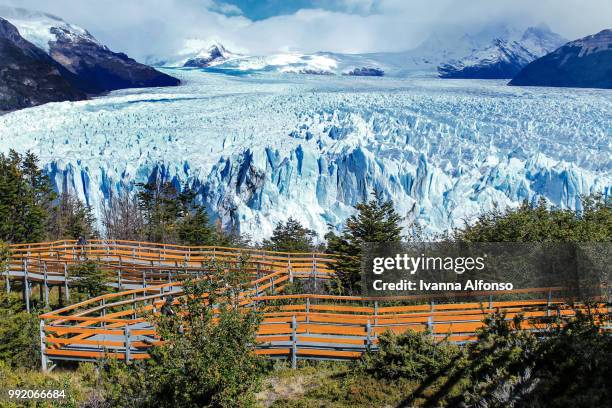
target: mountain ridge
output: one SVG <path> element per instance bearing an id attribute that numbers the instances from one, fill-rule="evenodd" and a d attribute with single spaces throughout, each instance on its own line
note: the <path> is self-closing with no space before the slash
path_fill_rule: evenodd
<path id="1" fill-rule="evenodd" d="M 76 88 L 65 78 L 68 74 L 65 69 L 37 47 L 23 38 L 19 33 L 16 27 L 6 20 L 0 17 L 0 111 L 9 111 L 38 105 L 49 102 L 55 102 L 67 100 L 74 101 L 86 99 L 86 94 Z"/>
<path id="2" fill-rule="evenodd" d="M 567 41 L 546 27 L 528 27 L 520 37 L 495 38 L 487 47 L 475 50 L 471 54 L 457 60 L 441 64 L 437 68 L 439 76 L 443 78 L 470 79 L 506 79 L 513 78 L 525 66 L 539 57 L 552 51 Z"/>
<path id="3" fill-rule="evenodd" d="M 508 84 L 515 86 L 537 86 L 598 88 L 612 89 L 612 29 L 605 29 L 597 33 L 569 42 L 550 53 L 532 62 L 521 70 Z"/>

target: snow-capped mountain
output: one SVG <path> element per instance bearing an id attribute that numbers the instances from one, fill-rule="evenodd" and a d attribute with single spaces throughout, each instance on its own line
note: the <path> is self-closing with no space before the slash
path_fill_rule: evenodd
<path id="1" fill-rule="evenodd" d="M 115 53 L 99 42 L 85 29 L 66 22 L 59 18 L 45 13 L 23 9 L 0 6 L 0 15 L 17 27 L 23 37 L 44 51 L 73 75 L 65 78 L 75 86 L 85 92 L 94 94 L 119 89 L 134 87 L 172 86 L 178 85 L 179 81 L 148 66 L 139 63 L 122 53 Z"/>
<path id="2" fill-rule="evenodd" d="M 365 75 L 380 76 L 384 71 L 382 63 L 360 55 L 341 54 L 325 52 L 313 53 L 315 54 L 291 53 L 285 53 L 262 56 L 235 58 L 214 67 L 219 70 L 247 72 L 270 72 L 325 75 Z"/>
<path id="3" fill-rule="evenodd" d="M 524 67 L 532 61 L 550 52 L 567 41 L 544 26 L 539 27 L 530 27 L 518 38 L 512 33 L 507 33 L 507 38 L 496 38 L 485 49 L 477 49 L 469 55 L 458 60 L 442 64 L 438 68 L 439 76 L 443 78 L 464 78 L 499 79 L 512 78 Z"/>
<path id="4" fill-rule="evenodd" d="M 203 68 L 218 65 L 232 58 L 238 57 L 237 55 L 230 52 L 221 44 L 217 43 L 201 51 L 196 55 L 186 60 L 183 65 L 185 67 L 192 67 Z"/>
<path id="5" fill-rule="evenodd" d="M 496 206 L 503 209 L 540 196 L 561 207 L 579 208 L 581 194 L 612 192 L 612 173 L 609 111 L 611 94 L 605 90 L 568 91 L 546 88 L 514 88 L 497 81 L 450 82 L 435 78 L 381 78 L 338 76 L 299 76 L 270 73 L 248 76 L 232 76 L 182 68 L 165 71 L 184 80 L 184 87 L 121 91 L 93 100 L 49 104 L 0 116 L 0 152 L 12 148 L 36 153 L 59 191 L 71 190 L 99 212 L 112 192 L 126 191 L 154 176 L 182 185 L 186 181 L 197 190 L 213 218 L 227 226 L 234 225 L 257 241 L 270 235 L 276 223 L 293 216 L 323 237 L 328 223 L 338 228 L 353 211 L 353 204 L 363 201 L 374 187 L 394 201 L 397 211 L 409 221 L 416 219 L 427 232 L 444 231 Z"/>
<path id="6" fill-rule="evenodd" d="M 568 43 L 548 54 L 534 61 L 528 65 L 514 78 L 510 81 L 509 85 L 546 86 L 600 88 L 612 88 L 612 30 L 608 29 L 600 32 Z"/>
<path id="7" fill-rule="evenodd" d="M 43 51 L 24 39 L 13 25 L 4 19 L 0 17 L 0 111 L 7 111 L 24 108 L 54 101 L 86 99 L 85 94 L 71 85 L 64 77 L 66 73 L 62 66 L 57 63 Z"/>

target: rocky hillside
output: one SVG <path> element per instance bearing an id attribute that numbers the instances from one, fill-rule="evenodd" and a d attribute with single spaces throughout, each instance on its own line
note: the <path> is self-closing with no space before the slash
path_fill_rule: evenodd
<path id="1" fill-rule="evenodd" d="M 30 10 L 0 6 L 0 16 L 15 26 L 21 36 L 39 49 L 64 69 L 60 71 L 64 79 L 83 92 L 90 94 L 97 94 L 118 89 L 138 87 L 172 86 L 180 84 L 179 80 L 138 62 L 121 53 L 114 52 L 98 41 L 86 30 L 78 26 L 66 22 L 60 18 L 44 13 Z"/>
<path id="2" fill-rule="evenodd" d="M 607 29 L 598 33 L 568 43 L 554 51 L 534 61 L 525 67 L 509 84 L 512 85 L 533 86 L 603 88 L 612 89 L 612 29 Z"/>
<path id="3" fill-rule="evenodd" d="M 73 101 L 87 98 L 84 93 L 70 84 L 64 75 L 68 76 L 67 72 L 43 51 L 24 39 L 13 25 L 4 19 L 0 18 L 0 111 L 9 111 L 33 106 L 49 102 L 68 100 Z"/>

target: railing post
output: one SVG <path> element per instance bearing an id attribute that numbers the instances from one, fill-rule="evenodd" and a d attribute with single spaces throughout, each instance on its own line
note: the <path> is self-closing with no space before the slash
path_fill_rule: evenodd
<path id="1" fill-rule="evenodd" d="M 49 296 L 48 275 L 47 264 L 45 260 L 43 263 L 43 270 L 44 276 L 43 274 L 44 282 L 44 291 L 45 303 L 46 307 L 49 308 Z"/>
<path id="2" fill-rule="evenodd" d="M 26 302 L 26 309 L 29 314 L 30 311 L 30 289 L 28 279 L 28 263 L 27 259 L 28 258 L 24 259 L 24 298 Z"/>
<path id="3" fill-rule="evenodd" d="M 292 317 L 292 334 L 291 339 L 292 343 L 291 354 L 291 363 L 292 369 L 296 369 L 297 367 L 297 324 L 295 314 Z"/>
<path id="4" fill-rule="evenodd" d="M 46 342 L 45 333 L 44 328 L 45 330 L 44 320 L 41 320 L 39 326 L 41 354 L 41 368 L 43 372 L 46 372 L 48 368 L 47 364 L 46 349 Z"/>
<path id="5" fill-rule="evenodd" d="M 310 297 L 307 297 L 306 300 L 306 322 L 309 323 L 310 323 Z"/>
<path id="6" fill-rule="evenodd" d="M 7 261 L 5 269 L 6 285 L 6 289 L 7 293 L 11 293 L 10 280 L 9 274 L 10 276 L 10 269 L 9 264 Z"/>
<path id="7" fill-rule="evenodd" d="M 314 254 L 312 255 L 313 259 L 313 271 L 312 269 L 314 280 L 314 287 L 316 291 L 317 289 L 317 276 L 318 272 L 317 263 L 317 259 Z"/>
<path id="8" fill-rule="evenodd" d="M 69 289 L 68 280 L 67 263 L 64 263 L 64 279 L 65 297 L 67 302 L 71 301 L 70 300 L 70 298 Z"/>
<path id="9" fill-rule="evenodd" d="M 125 328 L 124 329 L 124 335 L 125 355 L 125 359 L 126 363 L 129 363 L 131 359 L 131 347 L 130 330 L 129 325 L 126 324 Z"/>
<path id="10" fill-rule="evenodd" d="M 132 319 L 135 320 L 136 318 L 136 304 L 135 306 L 136 293 L 132 293 Z"/>
<path id="11" fill-rule="evenodd" d="M 120 291 L 122 287 L 122 258 L 120 255 L 118 260 L 119 264 L 119 265 L 117 273 L 117 285 L 118 291 Z"/>
<path id="12" fill-rule="evenodd" d="M 375 301 L 374 304 L 374 317 L 375 315 L 374 322 L 375 326 L 379 325 L 378 324 L 378 301 Z"/>
<path id="13" fill-rule="evenodd" d="M 371 348 L 372 343 L 371 332 L 372 328 L 371 326 L 370 319 L 367 320 L 366 329 L 366 346 L 368 350 Z"/>
<path id="14" fill-rule="evenodd" d="M 548 292 L 547 305 L 546 316 L 549 317 L 550 317 L 550 310 L 552 303 L 552 294 L 550 290 Z"/>
<path id="15" fill-rule="evenodd" d="M 435 309 L 435 302 L 432 300 L 430 304 L 430 312 L 433 313 Z"/>
<path id="16" fill-rule="evenodd" d="M 428 318 L 427 326 L 433 338 L 434 334 L 434 325 L 433 316 L 430 315 Z"/>
<path id="17" fill-rule="evenodd" d="M 291 262 L 291 254 L 288 254 L 287 257 L 288 264 L 287 265 L 289 276 L 289 282 L 292 283 L 293 283 L 293 274 Z"/>
<path id="18" fill-rule="evenodd" d="M 102 298 L 101 301 L 101 308 L 102 306 L 101 312 L 101 316 L 104 317 L 106 316 L 105 299 L 106 298 Z M 102 321 L 101 324 L 102 327 L 106 327 L 106 322 L 104 321 Z"/>
<path id="19" fill-rule="evenodd" d="M 490 310 L 493 309 L 493 296 L 491 295 L 489 295 L 489 308 Z"/>

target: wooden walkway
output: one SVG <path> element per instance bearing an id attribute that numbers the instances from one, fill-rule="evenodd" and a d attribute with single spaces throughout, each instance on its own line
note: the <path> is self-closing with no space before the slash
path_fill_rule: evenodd
<path id="1" fill-rule="evenodd" d="M 249 290 L 242 295 L 242 307 L 258 308 L 264 315 L 258 331 L 256 353 L 276 358 L 288 358 L 295 365 L 298 359 L 355 359 L 368 349 L 376 350 L 379 335 L 387 330 L 402 332 L 408 329 L 431 332 L 434 338 L 459 343 L 473 341 L 486 316 L 497 310 L 504 310 L 508 320 L 520 313 L 528 319 L 525 329 L 537 331 L 544 329 L 552 317 L 566 318 L 575 315 L 577 309 L 568 306 L 554 295 L 561 288 L 535 288 L 512 291 L 510 295 L 521 296 L 526 300 L 507 300 L 509 292 L 480 292 L 481 302 L 422 304 L 423 297 L 373 298 L 350 296 L 334 296 L 311 293 L 288 295 L 282 293 L 288 283 L 299 279 L 315 290 L 334 275 L 329 265 L 335 260 L 326 254 L 292 254 L 232 248 L 208 247 L 195 248 L 122 241 L 93 241 L 83 249 L 69 241 L 40 244 L 12 246 L 9 267 L 5 274 L 7 283 L 21 283 L 27 288 L 31 281 L 47 288 L 56 284 L 67 289 L 80 278 L 69 274 L 70 266 L 88 259 L 97 259 L 108 273 L 116 292 L 96 297 L 41 315 L 41 341 L 43 368 L 52 360 L 94 360 L 107 356 L 128 360 L 149 358 L 148 349 L 159 342 L 155 329 L 145 316 L 159 311 L 170 293 L 175 298 L 182 295 L 181 281 L 186 278 L 212 273 L 210 264 L 213 259 L 229 265 L 240 262 L 241 257 L 248 256 Z M 597 311 L 603 313 L 609 312 L 603 303 Z"/>

